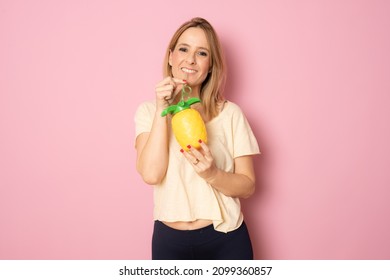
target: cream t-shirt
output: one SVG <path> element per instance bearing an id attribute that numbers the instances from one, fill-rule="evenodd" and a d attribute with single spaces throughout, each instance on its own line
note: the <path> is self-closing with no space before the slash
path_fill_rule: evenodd
<path id="1" fill-rule="evenodd" d="M 168 121 L 170 130 L 169 149 L 169 162 L 166 176 L 160 184 L 154 186 L 154 220 L 171 222 L 180 221 L 194 221 L 198 219 L 205 219 L 212 220 L 215 230 L 225 233 L 237 229 L 244 222 L 239 199 L 226 196 L 215 189 L 199 176 L 180 151 L 180 147 L 175 138 Z M 246 118 L 239 107 L 235 103 L 227 101 L 221 113 L 206 124 L 206 128 L 208 136 L 208 145 L 218 168 L 227 172 L 234 172 L 234 158 L 247 155 L 254 155 L 260 153 L 257 141 Z M 142 103 L 138 108 L 135 115 L 136 131 L 136 138 L 140 133 L 150 132 L 155 114 L 156 106 L 154 101 Z"/>

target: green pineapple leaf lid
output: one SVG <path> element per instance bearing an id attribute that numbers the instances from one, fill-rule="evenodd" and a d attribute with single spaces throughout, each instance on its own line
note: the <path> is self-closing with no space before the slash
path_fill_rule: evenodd
<path id="1" fill-rule="evenodd" d="M 186 101 L 182 100 L 180 101 L 176 104 L 170 106 L 163 110 L 163 111 L 161 114 L 161 116 L 165 116 L 170 113 L 170 114 L 174 114 L 173 115 L 184 110 L 189 109 L 192 104 L 197 103 L 202 101 L 198 98 L 191 98 Z"/>
<path id="2" fill-rule="evenodd" d="M 192 104 L 197 103 L 202 101 L 198 98 L 193 97 L 185 101 L 184 97 L 189 95 L 192 91 L 191 87 L 186 84 L 184 84 L 182 89 L 181 92 L 181 100 L 176 104 L 170 106 L 163 110 L 161 114 L 162 118 L 168 114 L 172 114 L 173 115 L 184 110 L 189 109 Z"/>

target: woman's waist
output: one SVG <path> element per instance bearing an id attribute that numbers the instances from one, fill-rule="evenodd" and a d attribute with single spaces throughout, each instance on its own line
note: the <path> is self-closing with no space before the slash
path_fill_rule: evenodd
<path id="1" fill-rule="evenodd" d="M 191 221 L 174 221 L 176 222 L 160 221 L 163 223 L 167 226 L 174 229 L 179 230 L 195 230 L 203 228 L 211 225 L 213 222 L 212 220 L 202 219 L 197 219 L 199 220 Z"/>

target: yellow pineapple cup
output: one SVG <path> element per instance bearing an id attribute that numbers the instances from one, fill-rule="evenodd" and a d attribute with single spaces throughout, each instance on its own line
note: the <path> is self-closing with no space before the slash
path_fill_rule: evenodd
<path id="1" fill-rule="evenodd" d="M 188 144 L 195 148 L 200 148 L 199 138 L 200 139 L 207 144 L 207 133 L 206 129 L 205 124 L 200 114 L 197 110 L 191 108 L 190 106 L 195 103 L 201 102 L 200 98 L 191 98 L 186 101 L 182 99 L 176 105 L 172 105 L 165 109 L 161 114 L 161 116 L 165 116 L 170 113 L 173 115 L 172 120 L 172 129 L 176 139 L 179 144 L 185 151 L 189 150 L 187 146 Z"/>

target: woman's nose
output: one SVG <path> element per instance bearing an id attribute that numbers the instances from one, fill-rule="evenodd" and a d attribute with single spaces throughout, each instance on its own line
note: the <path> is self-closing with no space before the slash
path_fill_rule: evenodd
<path id="1" fill-rule="evenodd" d="M 187 57 L 186 59 L 187 63 L 192 64 L 196 64 L 196 60 L 195 53 L 188 53 Z"/>

